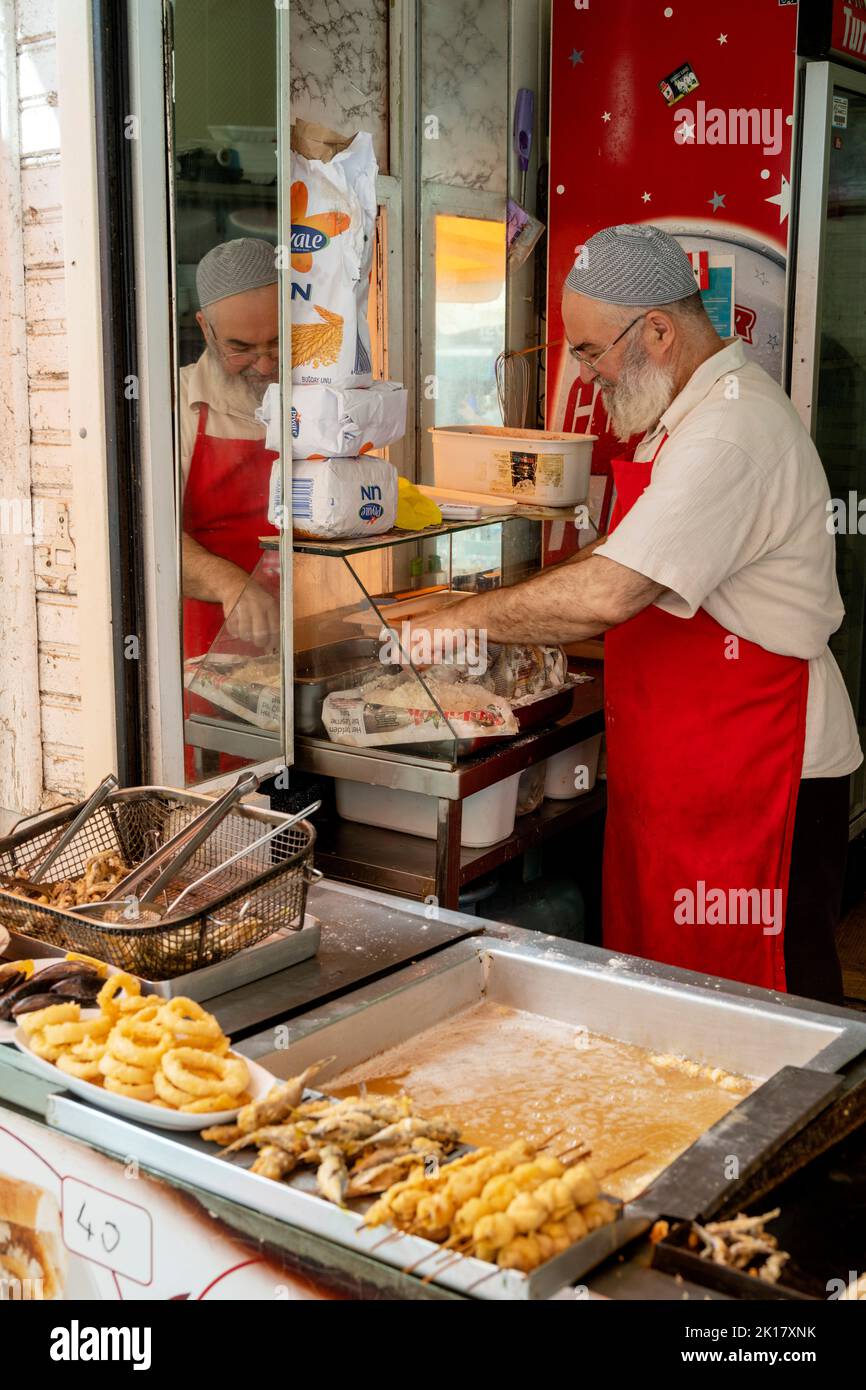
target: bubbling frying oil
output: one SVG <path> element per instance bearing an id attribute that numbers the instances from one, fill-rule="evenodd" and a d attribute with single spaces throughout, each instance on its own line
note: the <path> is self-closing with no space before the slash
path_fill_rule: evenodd
<path id="1" fill-rule="evenodd" d="M 739 1095 L 721 1088 L 715 1081 L 652 1064 L 650 1053 L 641 1047 L 484 1000 L 326 1082 L 328 1093 L 339 1097 L 357 1089 L 362 1080 L 374 1094 L 409 1093 L 419 1114 L 441 1114 L 459 1127 L 466 1143 L 501 1147 L 520 1137 L 539 1143 L 558 1131 L 549 1151 L 558 1152 L 577 1142 L 592 1150 L 592 1162 L 601 1176 L 638 1155 L 644 1155 L 603 1182 L 606 1190 L 627 1200 L 642 1190 L 658 1173 L 737 1103 L 754 1085 L 744 1078 Z"/>

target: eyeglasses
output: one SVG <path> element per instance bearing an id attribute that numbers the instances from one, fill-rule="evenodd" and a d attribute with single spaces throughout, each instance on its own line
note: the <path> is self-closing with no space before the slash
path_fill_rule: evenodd
<path id="1" fill-rule="evenodd" d="M 590 358 L 581 353 L 573 346 L 569 345 L 568 352 L 581 366 L 585 366 L 591 371 L 598 374 L 597 363 L 639 322 L 646 317 L 648 310 L 633 319 L 601 352 Z"/>
<path id="2" fill-rule="evenodd" d="M 265 356 L 275 363 L 279 364 L 279 344 L 262 351 L 257 347 L 240 351 L 226 351 L 221 344 L 213 327 L 209 320 L 206 320 L 214 345 L 224 361 L 233 365 L 248 365 Z"/>

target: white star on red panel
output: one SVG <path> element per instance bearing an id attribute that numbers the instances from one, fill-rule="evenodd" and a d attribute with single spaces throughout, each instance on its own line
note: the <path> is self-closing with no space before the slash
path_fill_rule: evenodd
<path id="1" fill-rule="evenodd" d="M 781 179 L 781 187 L 779 193 L 764 200 L 769 203 L 778 205 L 779 209 L 779 220 L 780 224 L 788 217 L 790 210 L 791 195 L 790 184 L 786 177 L 782 174 Z"/>

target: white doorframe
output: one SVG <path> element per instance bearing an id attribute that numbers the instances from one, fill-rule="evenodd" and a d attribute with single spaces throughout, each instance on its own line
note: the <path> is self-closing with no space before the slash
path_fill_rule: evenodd
<path id="1" fill-rule="evenodd" d="M 95 109 L 91 9 L 88 0 L 65 0 L 57 6 L 57 46 L 70 414 L 71 455 L 80 625 L 81 731 L 84 785 L 92 786 L 117 765 L 116 719 L 109 555 L 109 517 L 107 483 L 101 309 L 99 224 L 95 138 Z"/>
<path id="2" fill-rule="evenodd" d="M 174 445 L 170 293 L 174 274 L 168 258 L 170 212 L 166 187 L 166 121 L 163 16 L 161 4 L 141 5 L 132 0 L 129 5 L 130 75 L 133 113 L 138 115 L 138 137 L 132 144 L 141 439 L 143 539 L 145 570 L 149 752 L 152 782 L 181 787 L 184 781 L 180 618 L 179 556 Z"/>
<path id="3" fill-rule="evenodd" d="M 0 650 L 3 654 L 3 677 L 0 683 L 0 809 L 11 812 L 10 821 L 41 806 L 43 786 L 37 620 L 33 557 L 28 376 L 21 181 L 15 0 L 0 0 L 0 465 L 2 469 L 2 518 L 0 522 Z"/>

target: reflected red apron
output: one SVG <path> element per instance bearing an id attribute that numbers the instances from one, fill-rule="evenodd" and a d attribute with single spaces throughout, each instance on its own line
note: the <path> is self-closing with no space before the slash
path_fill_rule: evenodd
<path id="1" fill-rule="evenodd" d="M 272 462 L 279 454 L 265 447 L 264 440 L 216 438 L 207 434 L 208 405 L 200 404 L 198 425 L 183 502 L 183 530 L 210 552 L 234 563 L 250 574 L 260 558 L 259 536 L 276 531 L 267 521 L 269 487 Z M 225 621 L 221 604 L 192 599 L 184 599 L 184 656 L 205 654 Z"/>
<path id="2" fill-rule="evenodd" d="M 774 653 L 728 632 L 701 608 L 690 620 L 676 617 L 652 605 L 605 635 L 605 709 L 609 800 L 604 852 L 604 940 L 606 948 L 713 975 L 784 991 L 784 920 L 795 812 L 803 760 L 808 682 L 807 661 Z M 663 440 L 651 461 L 611 460 L 618 497 L 611 518 L 611 532 L 647 488 Z"/>
<path id="3" fill-rule="evenodd" d="M 260 558 L 259 536 L 278 532 L 267 521 L 271 466 L 278 453 L 266 448 L 263 439 L 235 439 L 211 437 L 207 433 L 208 405 L 200 404 L 196 438 L 183 500 L 183 530 L 210 552 L 232 562 L 250 574 Z M 183 604 L 183 646 L 185 658 L 206 653 L 225 622 L 222 604 L 186 598 Z M 185 712 L 215 713 L 213 706 L 201 697 L 185 692 Z M 223 771 L 244 765 L 244 761 L 221 754 L 220 765 Z M 185 760 L 188 779 L 194 777 L 192 750 L 187 747 Z M 243 652 L 245 644 L 234 642 L 231 649 Z"/>

